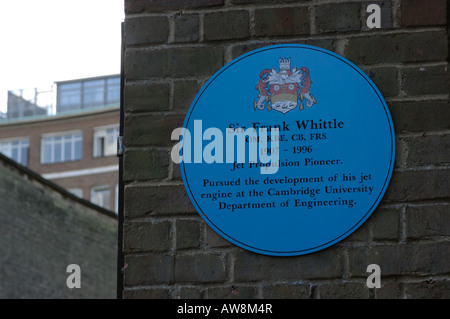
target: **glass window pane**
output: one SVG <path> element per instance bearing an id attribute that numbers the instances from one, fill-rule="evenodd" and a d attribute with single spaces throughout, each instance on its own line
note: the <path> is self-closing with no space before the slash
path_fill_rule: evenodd
<path id="1" fill-rule="evenodd" d="M 116 77 L 118 78 L 111 78 L 107 80 L 107 104 L 118 103 L 120 100 L 120 77 Z"/>
<path id="2" fill-rule="evenodd" d="M 97 187 L 92 189 L 91 194 L 91 202 L 95 204 L 104 208 L 109 209 L 110 207 L 109 203 L 110 201 L 110 192 L 109 187 Z"/>
<path id="3" fill-rule="evenodd" d="M 28 162 L 28 153 L 29 143 L 28 139 L 21 139 L 15 140 L 10 141 L 0 142 L 0 152 L 6 156 L 23 165 L 26 166 Z"/>
<path id="4" fill-rule="evenodd" d="M 83 197 L 83 190 L 80 188 L 69 188 L 68 191 L 77 196 L 81 198 Z"/>
<path id="5" fill-rule="evenodd" d="M 43 159 L 43 163 L 51 163 L 51 145 L 49 144 L 44 144 L 42 158 Z"/>
<path id="6" fill-rule="evenodd" d="M 105 138 L 104 136 L 100 136 L 96 138 L 95 152 L 95 156 L 97 157 L 101 157 L 105 155 L 104 151 L 105 145 Z"/>
<path id="7" fill-rule="evenodd" d="M 112 87 L 110 88 L 120 87 L 120 77 L 115 77 L 107 79 L 107 84 L 108 88 Z"/>
<path id="8" fill-rule="evenodd" d="M 64 143 L 64 161 L 70 161 L 72 156 L 72 144 L 70 140 L 68 139 L 66 139 Z"/>
<path id="9" fill-rule="evenodd" d="M 114 154 L 116 150 L 116 143 L 117 137 L 115 133 L 116 130 L 115 129 L 111 129 L 107 131 L 107 136 L 105 146 L 105 155 L 114 155 Z"/>
<path id="10" fill-rule="evenodd" d="M 94 133 L 94 157 L 98 157 L 115 155 L 117 147 L 117 138 L 119 134 L 119 128 L 115 127 L 112 128 L 96 129 Z"/>
<path id="11" fill-rule="evenodd" d="M 16 145 L 12 147 L 11 158 L 17 162 L 19 162 L 20 158 L 19 160 L 19 150 Z"/>
<path id="12" fill-rule="evenodd" d="M 102 192 L 103 202 L 102 208 L 103 207 L 107 209 L 111 208 L 110 207 L 110 191 L 108 190 Z"/>
<path id="13" fill-rule="evenodd" d="M 27 166 L 28 164 L 28 145 L 24 146 L 22 146 L 21 153 L 20 164 L 24 165 L 22 166 Z"/>
<path id="14" fill-rule="evenodd" d="M 48 137 L 42 139 L 42 163 L 54 163 L 70 161 L 78 160 L 82 158 L 82 134 L 66 134 L 64 135 Z"/>
<path id="15" fill-rule="evenodd" d="M 54 150 L 54 162 L 59 162 L 63 161 L 62 154 L 62 149 L 60 139 L 57 143 L 55 139 Z"/>
<path id="16" fill-rule="evenodd" d="M 43 138 L 43 140 L 42 140 L 44 144 L 52 143 L 50 142 L 54 139 L 51 137 L 45 137 L 47 138 Z"/>
<path id="17" fill-rule="evenodd" d="M 74 143 L 75 143 L 74 148 L 75 154 L 73 156 L 73 160 L 80 160 L 82 157 L 82 141 L 81 139 L 77 139 Z"/>
<path id="18" fill-rule="evenodd" d="M 94 89 L 101 88 L 102 90 L 104 89 L 104 85 L 105 83 L 104 79 L 99 79 L 101 80 L 94 80 L 86 81 L 83 83 L 85 91 L 87 89 Z"/>
<path id="19" fill-rule="evenodd" d="M 81 102 L 81 83 L 69 83 L 63 84 L 58 85 L 58 106 L 66 110 L 68 106 L 72 109 L 80 108 Z"/>
<path id="20" fill-rule="evenodd" d="M 105 82 L 104 80 L 95 80 L 91 81 L 87 81 L 82 84 L 84 85 L 83 92 L 83 104 L 85 107 L 102 105 L 105 104 L 104 98 Z"/>
<path id="21" fill-rule="evenodd" d="M 73 83 L 68 83 L 60 84 L 59 87 L 60 90 L 65 92 L 70 91 L 76 91 L 81 89 L 81 83 L 79 82 L 75 82 Z"/>
<path id="22" fill-rule="evenodd" d="M 0 152 L 6 156 L 10 158 L 11 158 L 12 155 L 11 150 L 11 144 L 7 142 L 6 143 L 2 143 L 0 147 Z"/>

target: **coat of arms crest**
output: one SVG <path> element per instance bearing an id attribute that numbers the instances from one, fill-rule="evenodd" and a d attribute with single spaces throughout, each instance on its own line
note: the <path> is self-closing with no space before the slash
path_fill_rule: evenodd
<path id="1" fill-rule="evenodd" d="M 263 110 L 266 106 L 269 111 L 273 109 L 284 114 L 294 109 L 298 106 L 300 110 L 303 110 L 303 105 L 304 99 L 307 107 L 312 107 L 317 102 L 309 90 L 312 82 L 309 75 L 309 69 L 305 67 L 299 68 L 295 67 L 291 69 L 291 58 L 279 58 L 279 72 L 272 67 L 272 69 L 265 69 L 261 71 L 259 75 L 260 79 L 256 87 L 259 93 L 258 100 L 254 99 L 254 109 Z"/>

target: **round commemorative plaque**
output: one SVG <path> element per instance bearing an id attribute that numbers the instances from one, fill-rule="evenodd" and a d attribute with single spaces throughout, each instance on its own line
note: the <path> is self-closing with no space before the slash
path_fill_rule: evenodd
<path id="1" fill-rule="evenodd" d="M 216 72 L 198 93 L 186 116 L 175 151 L 187 193 L 197 211 L 207 224 L 222 237 L 238 246 L 257 253 L 276 256 L 290 256 L 307 254 L 324 249 L 340 241 L 352 233 L 368 219 L 382 199 L 392 174 L 395 154 L 395 140 L 393 123 L 387 106 L 378 89 L 362 70 L 346 59 L 330 51 L 307 45 L 287 44 L 266 47 L 252 51 L 235 59 Z"/>

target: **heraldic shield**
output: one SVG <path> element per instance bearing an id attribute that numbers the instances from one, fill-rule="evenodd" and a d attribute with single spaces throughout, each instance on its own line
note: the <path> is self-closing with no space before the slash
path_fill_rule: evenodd
<path id="1" fill-rule="evenodd" d="M 279 72 L 272 68 L 271 70 L 265 69 L 260 72 L 260 80 L 256 87 L 259 93 L 258 97 L 258 101 L 254 100 L 254 109 L 263 110 L 266 106 L 269 111 L 273 109 L 284 114 L 294 109 L 298 106 L 300 110 L 303 110 L 303 99 L 307 107 L 311 107 L 317 103 L 313 95 L 311 95 L 310 89 L 312 81 L 311 81 L 308 68 L 304 67 L 299 68 L 295 67 L 291 69 L 291 58 L 279 58 Z"/>

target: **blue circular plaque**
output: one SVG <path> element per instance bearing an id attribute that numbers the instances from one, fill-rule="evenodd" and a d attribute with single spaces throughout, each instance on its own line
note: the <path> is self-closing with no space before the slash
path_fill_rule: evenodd
<path id="1" fill-rule="evenodd" d="M 388 108 L 378 89 L 362 70 L 346 59 L 330 51 L 307 45 L 288 44 L 271 46 L 252 51 L 235 59 L 216 72 L 198 93 L 187 114 L 176 153 L 179 157 L 183 181 L 190 199 L 203 220 L 222 237 L 240 247 L 258 253 L 277 256 L 289 256 L 306 254 L 327 248 L 348 236 L 367 220 L 380 202 L 386 190 L 393 170 L 395 153 L 395 140 L 393 124 Z"/>

